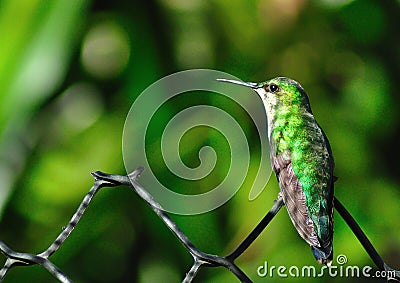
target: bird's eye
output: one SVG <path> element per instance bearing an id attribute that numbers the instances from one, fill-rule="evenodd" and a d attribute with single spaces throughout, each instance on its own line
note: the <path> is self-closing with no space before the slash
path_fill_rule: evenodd
<path id="1" fill-rule="evenodd" d="M 274 93 L 278 91 L 279 89 L 279 88 L 275 83 L 274 85 L 273 83 L 269 85 L 269 91 L 272 93 Z"/>

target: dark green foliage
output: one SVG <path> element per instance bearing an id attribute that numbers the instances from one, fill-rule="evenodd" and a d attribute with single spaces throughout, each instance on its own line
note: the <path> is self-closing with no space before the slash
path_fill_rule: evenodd
<path id="1" fill-rule="evenodd" d="M 16 250 L 35 253 L 47 247 L 66 224 L 91 185 L 90 172 L 97 170 L 125 174 L 121 150 L 121 138 L 125 117 L 134 99 L 148 86 L 163 76 L 188 68 L 210 68 L 228 72 L 246 81 L 259 81 L 281 75 L 297 79 L 307 91 L 314 114 L 329 138 L 335 158 L 336 195 L 353 215 L 388 264 L 397 268 L 400 261 L 399 215 L 400 179 L 398 164 L 400 157 L 400 97 L 397 93 L 400 73 L 400 1 L 293 1 L 122 1 L 21 1 L 3 0 L 0 5 L 0 233 L 0 239 Z M 100 191 L 72 235 L 52 258 L 57 266 L 77 282 L 175 282 L 181 280 L 192 259 L 149 208 L 128 189 Z M 242 188 L 228 203 L 214 211 L 200 216 L 173 216 L 174 220 L 198 247 L 209 253 L 224 254 L 241 241 L 270 208 L 279 190 L 273 177 L 261 196 L 250 203 L 248 196 L 256 164 L 256 159 Z M 284 278 L 258 278 L 256 269 L 266 261 L 271 265 L 314 265 L 314 260 L 309 248 L 298 236 L 285 211 L 281 211 L 237 263 L 256 282 L 288 280 Z M 206 182 L 210 184 L 218 183 L 226 172 L 229 161 L 226 144 L 218 133 L 199 128 L 192 131 L 196 139 L 184 138 L 179 149 L 187 166 L 196 166 L 199 146 L 214 145 L 219 157 L 216 169 Z M 334 255 L 345 254 L 351 265 L 374 265 L 340 217 L 335 214 Z M 38 266 L 12 270 L 3 282 L 54 282 L 54 278 Z M 242 110 L 211 94 L 204 101 L 229 109 L 241 124 L 252 144 L 257 136 L 254 127 Z M 216 269 L 199 273 L 198 282 L 227 282 L 235 280 L 230 273 Z M 160 120 L 169 117 L 187 105 L 204 102 L 185 99 L 168 106 L 158 114 Z M 175 185 L 178 192 L 183 190 L 181 181 L 161 171 L 167 183 Z M 321 279 L 295 278 L 296 282 L 323 282 Z M 259 157 L 259 145 L 252 145 L 252 158 Z M 325 277 L 324 282 L 338 282 L 337 278 Z M 344 282 L 356 282 L 351 278 L 340 278 Z M 149 138 L 159 143 L 155 134 Z M 253 97 L 255 103 L 262 103 Z"/>

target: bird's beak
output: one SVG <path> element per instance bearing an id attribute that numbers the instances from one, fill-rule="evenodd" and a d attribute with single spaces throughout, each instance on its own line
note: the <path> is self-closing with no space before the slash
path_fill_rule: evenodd
<path id="1" fill-rule="evenodd" d="M 252 89 L 256 89 L 260 87 L 258 83 L 248 82 L 244 82 L 235 80 L 223 79 L 215 79 L 220 82 L 225 82 L 240 85 L 252 88 Z"/>

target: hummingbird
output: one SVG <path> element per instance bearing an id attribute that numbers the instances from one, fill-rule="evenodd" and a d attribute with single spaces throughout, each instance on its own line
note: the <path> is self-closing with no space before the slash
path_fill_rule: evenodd
<path id="1" fill-rule="evenodd" d="M 317 122 L 312 112 L 307 94 L 301 85 L 293 79 L 282 77 L 277 77 L 261 83 L 246 82 L 224 79 L 217 79 L 218 81 L 236 84 L 248 87 L 254 90 L 262 100 L 267 115 L 268 135 L 270 150 L 270 157 L 272 168 L 276 175 L 280 190 L 278 197 L 282 197 L 291 220 L 299 235 L 311 246 L 312 252 L 317 261 L 321 264 L 331 266 L 333 255 L 332 241 L 333 237 L 333 200 L 334 182 L 337 178 L 333 175 L 334 167 L 334 161 L 331 148 L 327 137 Z"/>

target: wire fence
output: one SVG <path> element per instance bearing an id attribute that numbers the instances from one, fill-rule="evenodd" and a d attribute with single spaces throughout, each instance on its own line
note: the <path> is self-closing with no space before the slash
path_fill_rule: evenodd
<path id="1" fill-rule="evenodd" d="M 41 265 L 60 282 L 67 283 L 74 282 L 64 272 L 49 260 L 49 259 L 62 245 L 72 232 L 84 214 L 86 210 L 96 193 L 101 189 L 107 187 L 113 187 L 123 185 L 127 186 L 134 190 L 150 207 L 158 216 L 175 236 L 178 240 L 193 257 L 193 264 L 185 276 L 182 282 L 188 283 L 193 281 L 200 269 L 204 267 L 224 267 L 234 274 L 239 281 L 244 282 L 253 282 L 240 267 L 235 264 L 235 260 L 248 248 L 267 226 L 284 204 L 281 198 L 275 201 L 272 207 L 261 221 L 237 247 L 228 256 L 222 256 L 206 253 L 197 248 L 193 243 L 170 217 L 169 215 L 145 188 L 138 182 L 138 178 L 144 168 L 139 167 L 129 175 L 125 176 L 104 173 L 99 171 L 92 173 L 95 181 L 92 187 L 86 195 L 75 213 L 68 224 L 62 231 L 51 245 L 44 252 L 37 254 L 33 254 L 22 252 L 17 252 L 13 250 L 0 240 L 0 251 L 6 256 L 6 261 L 0 272 L 0 282 L 4 279 L 8 272 L 13 268 L 19 266 Z M 379 270 L 386 275 L 386 282 L 393 281 L 400 282 L 400 271 L 394 269 L 388 266 L 381 257 L 355 220 L 339 200 L 334 198 L 334 207 L 351 229 Z"/>

